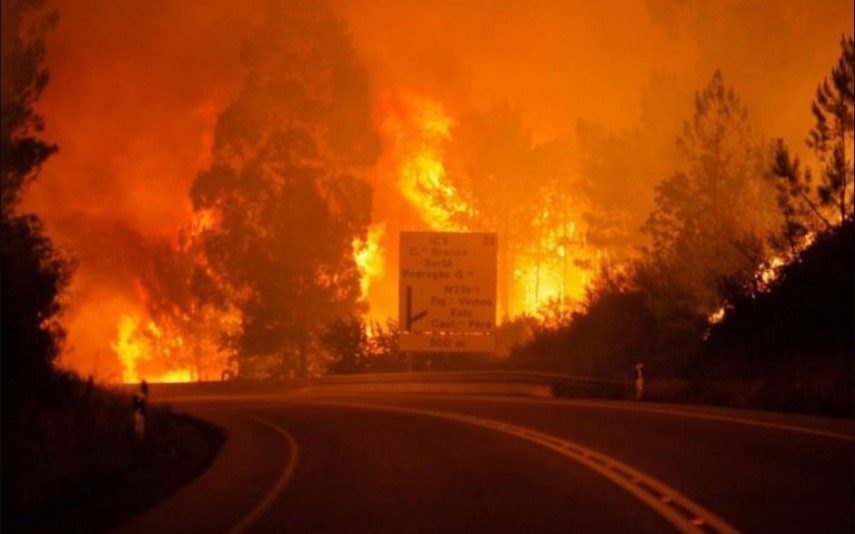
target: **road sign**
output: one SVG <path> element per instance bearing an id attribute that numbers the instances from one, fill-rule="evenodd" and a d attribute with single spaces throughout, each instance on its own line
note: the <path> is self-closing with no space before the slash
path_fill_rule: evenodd
<path id="1" fill-rule="evenodd" d="M 402 232 L 400 240 L 399 312 L 400 324 L 403 332 L 401 349 L 406 351 L 451 352 L 488 352 L 493 350 L 496 311 L 497 235 L 492 233 Z"/>
<path id="2" fill-rule="evenodd" d="M 482 335 L 453 333 L 445 334 L 416 334 L 401 332 L 399 340 L 399 349 L 404 352 L 495 352 L 495 335 L 491 333 Z"/>

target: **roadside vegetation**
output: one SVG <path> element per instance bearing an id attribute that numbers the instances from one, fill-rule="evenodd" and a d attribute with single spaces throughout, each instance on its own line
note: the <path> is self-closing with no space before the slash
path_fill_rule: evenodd
<path id="1" fill-rule="evenodd" d="M 74 261 L 63 254 L 47 237 L 38 216 L 20 211 L 20 198 L 27 185 L 37 178 L 40 167 L 60 148 L 41 139 L 43 121 L 33 108 L 50 79 L 44 65 L 44 35 L 57 21 L 56 12 L 43 10 L 42 2 L 21 0 L 2 3 L 2 198 L 2 335 L 0 339 L 2 394 L 2 526 L 11 532 L 35 530 L 72 531 L 107 529 L 157 501 L 199 473 L 210 462 L 223 439 L 217 429 L 163 409 L 150 410 L 147 435 L 140 440 L 133 432 L 131 398 L 128 393 L 104 388 L 53 366 L 63 346 L 64 334 L 58 320 L 62 311 L 62 298 L 74 271 Z"/>
<path id="2" fill-rule="evenodd" d="M 811 106 L 816 121 L 806 140 L 816 167 L 804 169 L 783 143 L 763 141 L 750 129 L 749 114 L 718 71 L 696 98 L 695 115 L 686 122 L 678 142 L 684 166 L 657 186 L 656 207 L 643 228 L 653 244 L 630 261 L 604 269 L 588 293 L 585 306 L 558 327 L 534 328 L 530 340 L 512 349 L 509 365 L 516 368 L 534 368 L 609 378 L 630 378 L 635 362 L 646 362 L 648 399 L 851 415 L 853 407 L 853 280 L 855 248 L 853 237 L 853 39 L 847 36 L 841 40 L 841 55 L 828 78 L 821 82 Z"/>
<path id="3" fill-rule="evenodd" d="M 438 355 L 406 356 L 397 351 L 396 325 L 364 325 L 357 319 L 334 323 L 323 340 L 333 360 L 328 371 L 339 373 L 441 369 L 496 368 L 549 371 L 589 377 L 630 381 L 637 362 L 645 362 L 648 399 L 845 415 L 853 410 L 853 281 L 855 246 L 853 239 L 853 65 L 855 61 L 852 36 L 841 39 L 841 56 L 826 80 L 822 81 L 810 106 L 816 121 L 807 138 L 807 166 L 780 140 L 765 139 L 752 129 L 749 112 L 718 70 L 696 96 L 694 115 L 687 120 L 677 141 L 680 166 L 657 185 L 655 207 L 641 229 L 650 245 L 605 266 L 590 286 L 582 306 L 569 310 L 559 301 L 546 306 L 538 316 L 524 316 L 503 322 L 497 333 L 499 352 L 508 356 L 500 360 L 484 356 Z"/>

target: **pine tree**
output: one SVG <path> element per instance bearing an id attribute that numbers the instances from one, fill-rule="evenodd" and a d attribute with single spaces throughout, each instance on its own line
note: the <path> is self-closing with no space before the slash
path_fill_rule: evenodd
<path id="1" fill-rule="evenodd" d="M 685 123 L 682 134 L 677 141 L 683 164 L 681 169 L 669 178 L 662 181 L 656 188 L 656 207 L 644 227 L 653 240 L 653 259 L 681 290 L 695 301 L 694 310 L 703 314 L 720 303 L 722 284 L 727 279 L 738 279 L 740 284 L 750 284 L 761 255 L 762 237 L 778 222 L 765 163 L 767 148 L 751 129 L 747 110 L 733 90 L 725 85 L 721 72 L 716 71 L 705 89 L 696 96 L 694 117 Z"/>
<path id="2" fill-rule="evenodd" d="M 778 139 L 772 172 L 777 176 L 778 202 L 785 221 L 784 236 L 794 252 L 807 233 L 827 230 L 855 217 L 855 208 L 853 204 L 853 192 L 855 188 L 852 154 L 855 105 L 855 45 L 851 36 L 841 38 L 841 54 L 830 75 L 818 87 L 811 107 L 815 121 L 807 139 L 807 145 L 812 150 L 821 169 L 816 184 L 811 168 L 802 169 L 798 156 L 792 156 L 782 140 Z"/>

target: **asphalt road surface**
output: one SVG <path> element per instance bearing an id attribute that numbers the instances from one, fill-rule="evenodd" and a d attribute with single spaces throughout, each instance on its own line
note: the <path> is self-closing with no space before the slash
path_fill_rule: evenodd
<path id="1" fill-rule="evenodd" d="M 853 532 L 855 527 L 855 445 L 852 421 L 708 408 L 628 402 L 553 400 L 512 397 L 368 394 L 350 395 L 249 394 L 224 396 L 190 396 L 168 399 L 174 406 L 218 424 L 228 432 L 225 446 L 207 472 L 159 505 L 130 521 L 120 532 L 621 532 Z"/>

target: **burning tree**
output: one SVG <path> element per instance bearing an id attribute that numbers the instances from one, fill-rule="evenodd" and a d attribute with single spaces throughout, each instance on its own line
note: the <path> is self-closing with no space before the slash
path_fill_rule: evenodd
<path id="1" fill-rule="evenodd" d="M 779 219 L 766 163 L 768 148 L 752 131 L 746 109 L 732 89 L 726 86 L 721 73 L 717 71 L 705 89 L 696 96 L 694 118 L 685 123 L 682 135 L 678 139 L 678 147 L 683 163 L 683 169 L 660 183 L 656 190 L 656 207 L 645 225 L 645 231 L 651 236 L 653 244 L 651 268 L 660 272 L 654 278 L 668 281 L 673 295 L 679 295 L 687 309 L 695 313 L 707 314 L 721 302 L 723 284 L 752 285 L 757 267 L 767 255 L 764 238 L 772 232 Z"/>
<path id="2" fill-rule="evenodd" d="M 328 8 L 309 1 L 273 2 L 265 22 L 243 50 L 247 70 L 243 88 L 236 100 L 220 115 L 216 127 L 212 166 L 197 176 L 190 193 L 196 211 L 209 210 L 215 222 L 199 236 L 206 266 L 200 275 L 241 313 L 241 328 L 227 340 L 237 353 L 240 374 L 264 374 L 307 373 L 321 364 L 309 359 L 329 323 L 361 312 L 360 275 L 354 259 L 353 241 L 366 242 L 371 209 L 371 189 L 359 174 L 377 158 L 379 144 L 370 119 L 370 97 L 366 73 L 355 62 L 353 49 L 343 26 Z"/>
<path id="3" fill-rule="evenodd" d="M 507 317 L 520 312 L 534 312 L 551 299 L 562 300 L 580 290 L 584 283 L 575 283 L 581 270 L 583 278 L 589 269 L 585 262 L 584 240 L 575 220 L 575 207 L 568 192 L 570 184 L 563 147 L 557 141 L 537 143 L 524 125 L 520 111 L 507 105 L 501 105 L 486 112 L 465 117 L 454 130 L 456 139 L 451 156 L 450 176 L 456 187 L 466 199 L 471 211 L 460 215 L 467 229 L 499 232 L 500 311 Z"/>
<path id="4" fill-rule="evenodd" d="M 71 274 L 71 264 L 57 252 L 51 240 L 46 236 L 39 218 L 33 214 L 20 213 L 20 196 L 27 185 L 35 179 L 41 166 L 58 148 L 39 137 L 44 128 L 42 118 L 33 108 L 47 84 L 49 75 L 44 66 L 44 33 L 57 21 L 56 12 L 44 13 L 41 2 L 12 1 L 2 3 L 2 88 L 0 106 L 0 171 L 2 190 L 2 336 L 3 384 L 12 386 L 16 380 L 24 380 L 24 389 L 30 389 L 50 376 L 53 361 L 58 355 L 63 331 L 57 320 L 60 309 L 59 295 L 69 282 Z"/>

